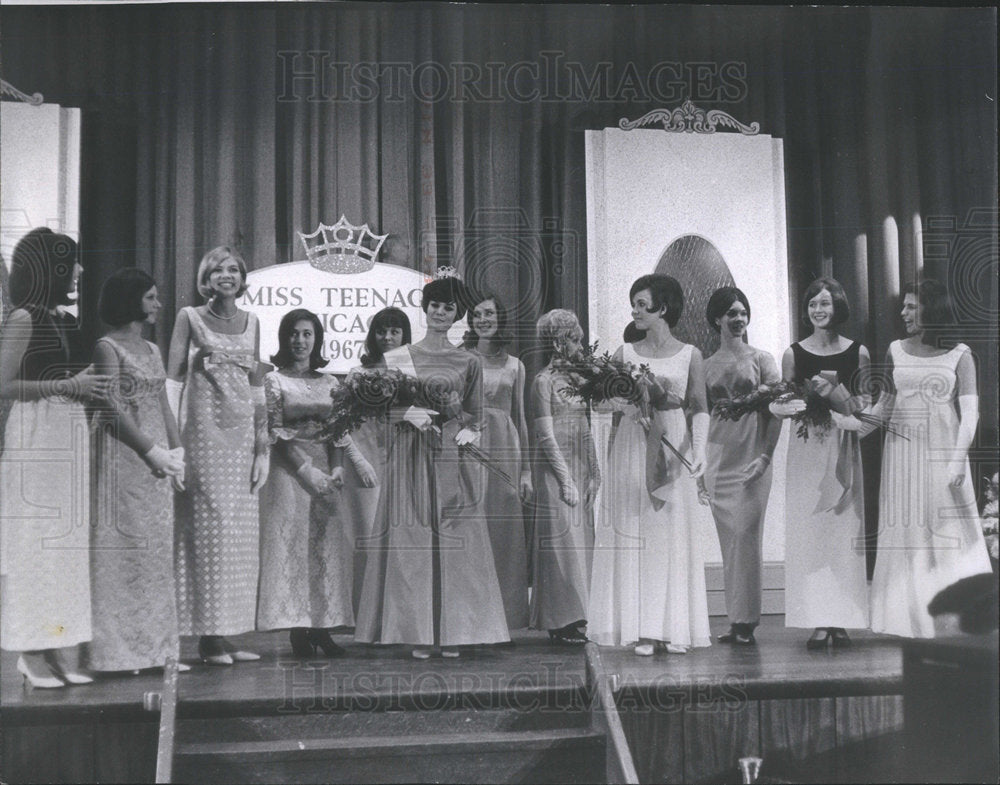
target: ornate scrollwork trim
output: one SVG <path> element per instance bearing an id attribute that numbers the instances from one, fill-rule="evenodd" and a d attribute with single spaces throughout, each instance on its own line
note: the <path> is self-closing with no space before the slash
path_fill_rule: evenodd
<path id="1" fill-rule="evenodd" d="M 654 109 L 637 120 L 631 121 L 626 118 L 620 118 L 619 127 L 626 131 L 660 123 L 665 131 L 677 132 L 711 134 L 716 133 L 718 126 L 738 131 L 744 135 L 757 135 L 760 129 L 759 123 L 754 122 L 749 125 L 743 124 L 724 111 L 718 110 L 703 110 L 694 105 L 689 99 L 680 106 L 673 109 Z"/>
<path id="2" fill-rule="evenodd" d="M 4 96 L 8 96 L 16 100 L 24 102 L 34 106 L 40 106 L 44 101 L 42 94 L 36 93 L 29 95 L 19 90 L 5 80 L 0 79 L 0 95 Z"/>

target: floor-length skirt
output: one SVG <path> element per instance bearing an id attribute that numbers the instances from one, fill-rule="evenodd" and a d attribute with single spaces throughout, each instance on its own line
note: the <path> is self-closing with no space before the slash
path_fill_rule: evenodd
<path id="1" fill-rule="evenodd" d="M 426 646 L 507 642 L 509 636 L 482 507 L 483 467 L 460 457 L 453 439 L 462 425 L 453 419 L 442 426 L 442 432 L 419 431 L 404 423 L 395 425 L 372 539 L 367 544 L 367 563 L 355 634 L 358 641 Z"/>
<path id="2" fill-rule="evenodd" d="M 344 484 L 336 508 L 336 513 L 344 530 L 350 539 L 350 545 L 353 555 L 353 585 L 352 590 L 354 614 L 357 615 L 362 591 L 368 550 L 367 544 L 374 530 L 379 498 L 386 473 L 386 449 L 387 431 L 392 427 L 383 420 L 373 420 L 365 422 L 351 434 L 352 441 L 376 472 L 378 482 L 374 487 L 368 488 L 363 486 L 351 460 L 344 459 Z"/>
<path id="3" fill-rule="evenodd" d="M 864 532 L 864 494 L 858 434 L 831 428 L 825 435 L 812 428 L 807 441 L 793 433 L 789 439 L 786 496 L 786 538 L 785 587 L 786 626 L 805 628 L 825 627 L 868 628 L 869 621 Z"/>
<path id="4" fill-rule="evenodd" d="M 92 639 L 89 536 L 90 465 L 88 425 L 84 409 L 79 404 L 44 400 L 14 403 L 7 419 L 0 467 L 0 647 L 10 651 L 28 651 L 72 646 Z"/>
<path id="5" fill-rule="evenodd" d="M 697 483 L 674 456 L 663 447 L 668 481 L 655 494 L 663 506 L 655 510 L 646 482 L 646 433 L 632 416 L 624 414 L 612 442 L 596 532 L 588 636 L 600 645 L 626 645 L 645 639 L 697 647 L 711 645 L 703 558 L 691 527 L 697 519 Z M 683 410 L 655 412 L 669 441 L 684 452 L 689 452 L 690 445 Z"/>

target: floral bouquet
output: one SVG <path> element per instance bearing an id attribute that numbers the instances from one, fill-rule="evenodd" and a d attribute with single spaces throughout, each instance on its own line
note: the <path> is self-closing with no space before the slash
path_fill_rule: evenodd
<path id="1" fill-rule="evenodd" d="M 660 387 L 647 364 L 636 365 L 615 358 L 606 351 L 598 355 L 598 343 L 585 347 L 578 357 L 562 359 L 558 367 L 567 377 L 567 385 L 561 390 L 592 406 L 616 399 L 624 400 L 638 408 L 647 422 L 650 414 L 650 394 L 662 397 L 668 394 Z M 665 436 L 661 436 L 661 441 L 680 461 L 690 471 L 692 467 L 689 461 Z"/>
<path id="2" fill-rule="evenodd" d="M 1000 557 L 1000 543 L 998 543 L 998 474 L 995 473 L 991 478 L 986 478 L 985 503 L 982 514 L 982 528 L 990 558 L 995 572 L 997 571 L 997 564 Z"/>

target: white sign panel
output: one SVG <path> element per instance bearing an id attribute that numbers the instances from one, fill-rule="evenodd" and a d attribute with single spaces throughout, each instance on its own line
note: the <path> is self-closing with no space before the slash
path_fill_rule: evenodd
<path id="1" fill-rule="evenodd" d="M 306 260 L 262 268 L 248 273 L 248 289 L 237 305 L 254 313 L 259 318 L 261 329 L 261 359 L 266 362 L 278 349 L 278 328 L 282 317 L 291 310 L 303 308 L 317 314 L 325 330 L 324 354 L 331 362 L 321 371 L 344 375 L 359 364 L 371 319 L 381 309 L 392 306 L 402 309 L 410 320 L 414 342 L 422 338 L 426 330 L 426 318 L 420 306 L 423 287 L 430 279 L 419 271 L 391 264 L 376 263 L 371 270 L 359 273 L 332 273 L 315 268 Z M 449 335 L 453 343 L 459 343 L 467 326 L 464 319 L 454 325 Z"/>

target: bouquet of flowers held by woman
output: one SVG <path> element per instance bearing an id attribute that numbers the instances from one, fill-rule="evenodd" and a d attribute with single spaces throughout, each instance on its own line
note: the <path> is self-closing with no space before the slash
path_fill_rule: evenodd
<path id="1" fill-rule="evenodd" d="M 605 351 L 598 356 L 598 343 L 584 347 L 578 356 L 563 359 L 559 366 L 568 380 L 564 391 L 592 406 L 602 404 L 616 399 L 624 401 L 637 407 L 648 424 L 651 408 L 651 396 L 661 397 L 670 394 L 662 389 L 646 364 L 637 365 L 617 359 Z M 690 472 L 692 467 L 688 459 L 662 434 L 660 440 Z"/>
<path id="2" fill-rule="evenodd" d="M 366 422 L 372 420 L 386 420 L 391 408 L 418 406 L 439 411 L 444 401 L 435 401 L 420 380 L 397 369 L 368 369 L 357 373 L 350 374 L 341 385 L 331 390 L 331 412 L 324 420 L 320 437 L 326 441 L 339 442 Z M 507 472 L 490 461 L 480 448 L 473 444 L 461 446 L 461 451 L 512 486 L 516 487 Z M 436 425 L 434 430 L 441 431 Z"/>
<path id="3" fill-rule="evenodd" d="M 796 435 L 805 441 L 809 440 L 810 428 L 823 440 L 833 426 L 833 412 L 843 416 L 853 416 L 865 423 L 883 427 L 902 438 L 906 437 L 883 423 L 878 418 L 863 412 L 863 403 L 842 384 L 837 382 L 836 373 L 824 371 L 815 378 L 800 384 L 785 381 L 770 385 L 762 385 L 750 393 L 730 399 L 721 399 L 714 405 L 713 414 L 723 420 L 736 421 L 747 415 L 767 413 L 772 403 L 782 404 L 797 400 L 804 401 L 805 407 L 789 417 L 796 426 Z"/>

